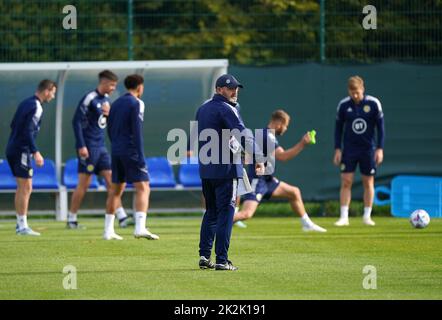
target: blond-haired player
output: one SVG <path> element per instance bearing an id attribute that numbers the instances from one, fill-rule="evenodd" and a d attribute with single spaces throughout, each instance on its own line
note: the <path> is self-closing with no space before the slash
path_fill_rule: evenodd
<path id="1" fill-rule="evenodd" d="M 243 196 L 243 204 L 241 210 L 235 213 L 234 218 L 237 226 L 245 227 L 245 225 L 239 221 L 250 219 L 254 214 L 258 206 L 263 199 L 278 198 L 288 199 L 292 209 L 296 213 L 300 216 L 302 225 L 304 231 L 309 231 L 326 232 L 326 230 L 312 222 L 305 209 L 300 190 L 299 188 L 279 180 L 272 175 L 258 176 L 251 170 L 247 173 L 251 179 L 251 185 L 254 191 Z M 273 152 L 275 159 L 281 161 L 287 161 L 297 156 L 306 146 L 310 144 L 311 138 L 307 132 L 299 142 L 292 147 L 286 150 L 278 143 L 276 136 L 284 134 L 289 126 L 290 120 L 290 116 L 283 110 L 275 110 L 272 114 L 269 122 L 267 128 L 262 129 L 263 137 L 263 144 L 261 148 L 267 157 L 269 152 Z M 273 145 L 270 150 L 269 144 Z"/>
<path id="2" fill-rule="evenodd" d="M 384 134 L 384 117 L 380 101 L 376 98 L 369 95 L 365 95 L 365 88 L 363 79 L 358 76 L 353 76 L 348 79 L 348 96 L 340 101 L 338 105 L 337 111 L 335 131 L 335 151 L 333 161 L 336 166 L 340 166 L 341 176 L 340 202 L 341 206 L 340 211 L 340 219 L 334 224 L 337 226 L 345 226 L 349 225 L 348 213 L 351 200 L 351 190 L 354 177 L 354 172 L 358 163 L 361 174 L 364 192 L 363 198 L 364 204 L 363 223 L 374 227 L 375 223 L 371 218 L 371 214 L 374 195 L 374 178 L 377 167 L 383 162 Z M 375 137 L 375 131 L 377 131 L 377 137 Z"/>

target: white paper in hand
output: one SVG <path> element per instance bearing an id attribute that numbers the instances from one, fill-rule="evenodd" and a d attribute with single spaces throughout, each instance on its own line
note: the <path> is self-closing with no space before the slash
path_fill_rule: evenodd
<path id="1" fill-rule="evenodd" d="M 243 178 L 241 179 L 237 179 L 239 180 L 238 185 L 238 196 L 239 196 L 252 192 L 253 190 L 250 184 L 246 170 L 243 167 Z"/>

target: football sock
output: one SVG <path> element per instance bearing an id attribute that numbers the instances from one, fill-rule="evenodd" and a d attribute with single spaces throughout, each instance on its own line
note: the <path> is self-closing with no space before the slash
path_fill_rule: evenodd
<path id="1" fill-rule="evenodd" d="M 349 211 L 349 206 L 341 206 L 340 211 L 340 218 L 343 219 L 348 219 Z"/>
<path id="2" fill-rule="evenodd" d="M 365 219 L 369 219 L 371 217 L 371 213 L 372 209 L 371 207 L 364 207 L 364 211 L 363 218 Z"/>
<path id="3" fill-rule="evenodd" d="M 117 217 L 118 221 L 119 220 L 123 219 L 127 217 L 127 215 L 123 207 L 120 207 L 116 209 L 115 213 Z"/>
<path id="4" fill-rule="evenodd" d="M 300 218 L 301 220 L 301 222 L 303 226 L 308 226 L 314 223 L 310 220 L 310 219 L 307 213 L 306 213 Z"/>
<path id="5" fill-rule="evenodd" d="M 17 223 L 19 227 L 19 229 L 21 229 L 28 228 L 27 217 L 26 215 L 16 215 L 17 219 Z"/>
<path id="6" fill-rule="evenodd" d="M 146 228 L 146 215 L 148 215 L 144 212 L 135 212 L 135 231 L 136 233 L 140 233 L 144 231 Z"/>
<path id="7" fill-rule="evenodd" d="M 77 216 L 76 212 L 75 214 L 69 211 L 68 214 L 68 222 L 77 222 Z"/>
<path id="8" fill-rule="evenodd" d="M 114 224 L 115 216 L 112 214 L 106 213 L 105 216 L 105 232 L 108 233 L 115 233 L 114 228 Z"/>

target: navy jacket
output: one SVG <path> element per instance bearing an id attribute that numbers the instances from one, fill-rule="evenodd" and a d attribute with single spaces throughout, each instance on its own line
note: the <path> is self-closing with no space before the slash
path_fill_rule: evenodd
<path id="1" fill-rule="evenodd" d="M 129 93 L 127 93 L 120 97 L 112 104 L 109 115 L 108 122 L 108 132 L 111 143 L 112 156 L 119 155 L 117 156 L 126 155 L 138 159 L 141 168 L 145 166 L 143 144 L 142 126 L 144 119 L 144 113 L 145 105 L 143 101 Z"/>
<path id="2" fill-rule="evenodd" d="M 43 111 L 40 100 L 35 95 L 26 99 L 20 103 L 15 113 L 12 121 L 10 125 L 11 129 L 11 133 L 7 145 L 6 154 L 11 154 L 25 152 L 34 153 L 38 150 L 35 141 L 37 134 L 40 129 L 42 115 Z"/>
<path id="3" fill-rule="evenodd" d="M 203 140 L 201 134 L 205 129 L 211 129 L 215 131 L 218 137 L 218 154 L 216 163 L 205 163 L 202 158 L 208 149 L 211 138 L 207 138 L 207 141 L 199 141 L 198 145 L 199 163 L 199 170 L 201 179 L 219 179 L 242 178 L 243 174 L 243 167 L 241 163 L 234 163 L 232 153 L 229 148 L 223 145 L 222 130 L 227 129 L 231 130 L 236 129 L 244 134 L 246 129 L 237 108 L 221 95 L 215 94 L 212 99 L 208 100 L 197 110 L 196 119 L 198 123 L 198 134 L 199 140 Z M 258 161 L 263 161 L 263 157 L 261 149 L 256 144 L 253 135 L 249 134 L 245 134 L 243 138 L 238 141 L 243 149 L 254 150 Z M 228 161 L 223 161 L 222 150 L 229 150 L 230 163 L 223 163 Z M 209 157 L 214 155 L 211 151 L 206 153 Z M 212 142 L 210 145 L 216 147 Z"/>
<path id="4" fill-rule="evenodd" d="M 86 146 L 90 148 L 94 147 L 99 148 L 105 146 L 104 135 L 104 130 L 106 126 L 106 119 L 102 114 L 101 106 L 105 103 L 109 103 L 108 95 L 101 95 L 97 89 L 85 95 L 80 101 L 73 118 L 72 123 L 76 140 L 76 148 L 78 149 Z"/>

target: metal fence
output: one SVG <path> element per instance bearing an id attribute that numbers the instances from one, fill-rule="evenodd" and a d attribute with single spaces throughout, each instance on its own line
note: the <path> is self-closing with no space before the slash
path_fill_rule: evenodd
<path id="1" fill-rule="evenodd" d="M 262 65 L 313 62 L 329 63 L 397 61 L 424 63 L 442 63 L 442 1 L 434 0 L 381 1 L 370 0 L 370 4 L 376 9 L 376 29 L 365 29 L 363 23 L 370 13 L 362 13 L 367 1 L 349 0 L 343 1 L 309 0 L 299 1 L 277 0 L 74 0 L 0 0 L 0 62 L 47 61 L 145 60 L 226 58 L 236 65 Z M 68 4 L 76 7 L 77 29 L 63 29 L 63 22 L 70 13 L 63 13 L 63 8 Z"/>

